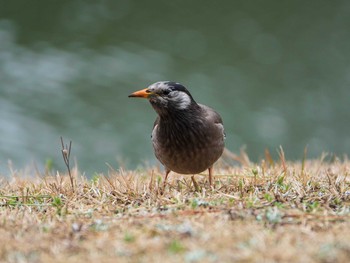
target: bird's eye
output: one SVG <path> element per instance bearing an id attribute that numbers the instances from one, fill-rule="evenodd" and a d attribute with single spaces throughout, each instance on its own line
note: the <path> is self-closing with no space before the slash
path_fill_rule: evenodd
<path id="1" fill-rule="evenodd" d="M 164 90 L 163 93 L 164 95 L 168 95 L 171 91 L 172 90 Z"/>

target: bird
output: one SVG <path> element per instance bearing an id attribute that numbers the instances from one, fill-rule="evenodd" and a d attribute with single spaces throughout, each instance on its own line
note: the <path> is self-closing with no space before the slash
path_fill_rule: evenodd
<path id="1" fill-rule="evenodd" d="M 154 123 L 151 138 L 155 155 L 165 169 L 164 187 L 168 176 L 171 171 L 181 174 L 190 174 L 195 175 L 207 170 L 209 174 L 209 185 L 212 186 L 213 174 L 213 165 L 221 156 L 224 150 L 225 144 L 225 133 L 222 118 L 217 112 L 208 106 L 197 103 L 185 86 L 177 82 L 169 81 L 159 81 L 152 84 L 146 88 L 132 93 L 128 97 L 143 98 L 147 98 L 158 115 Z"/>

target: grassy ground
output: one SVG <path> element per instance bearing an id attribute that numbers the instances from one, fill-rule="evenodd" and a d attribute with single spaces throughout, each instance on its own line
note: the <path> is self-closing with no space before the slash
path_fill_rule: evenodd
<path id="1" fill-rule="evenodd" d="M 24 178 L 22 173 L 13 171 L 9 178 L 0 179 L 0 261 L 7 262 L 234 262 L 350 262 L 350 161 L 334 158 L 325 162 L 324 158 L 299 162 L 287 162 L 281 152 L 279 161 L 273 162 L 269 156 L 259 164 L 251 164 L 245 156 L 239 158 L 241 165 L 231 166 L 222 162 L 216 167 L 215 188 L 208 187 L 207 176 L 196 175 L 196 184 L 187 176 L 171 174 L 164 192 L 161 173 L 156 169 L 139 170 L 135 171 L 111 170 L 108 175 L 96 175 L 90 181 L 79 175 L 77 170 L 73 168 L 74 191 L 68 175 L 62 173 L 39 175 L 35 178 Z"/>

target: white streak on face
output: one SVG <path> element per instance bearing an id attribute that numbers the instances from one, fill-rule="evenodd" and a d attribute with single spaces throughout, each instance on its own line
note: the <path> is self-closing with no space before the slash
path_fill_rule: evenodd
<path id="1" fill-rule="evenodd" d="M 148 89 L 153 90 L 157 90 L 166 89 L 170 86 L 166 84 L 168 81 L 160 81 L 155 83 L 154 83 L 149 86 Z"/>
<path id="2" fill-rule="evenodd" d="M 191 98 L 184 92 L 180 91 L 172 91 L 170 95 L 170 100 L 172 100 L 176 106 L 176 108 L 182 110 L 186 109 L 190 106 L 191 102 Z"/>

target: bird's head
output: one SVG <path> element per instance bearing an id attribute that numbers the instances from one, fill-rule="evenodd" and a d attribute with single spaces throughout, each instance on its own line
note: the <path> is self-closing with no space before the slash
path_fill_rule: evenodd
<path id="1" fill-rule="evenodd" d="M 192 105 L 197 105 L 188 90 L 182 85 L 178 83 L 169 81 L 162 81 L 154 83 L 147 88 L 133 93 L 128 96 L 133 97 L 147 98 L 150 102 L 159 115 L 167 114 L 180 111 L 189 109 Z"/>

